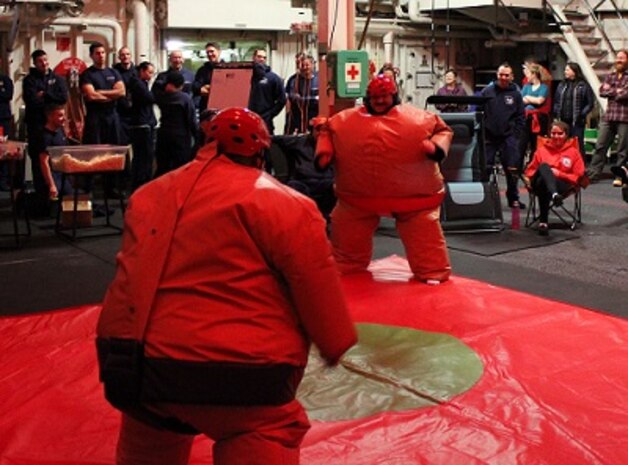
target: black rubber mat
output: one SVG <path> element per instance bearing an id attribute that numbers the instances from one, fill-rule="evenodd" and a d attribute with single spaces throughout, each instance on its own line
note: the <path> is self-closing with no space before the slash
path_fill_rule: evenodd
<path id="1" fill-rule="evenodd" d="M 483 256 L 493 256 L 531 248 L 544 247 L 580 237 L 578 231 L 559 229 L 550 230 L 549 236 L 539 236 L 535 229 L 523 228 L 518 230 L 506 229 L 500 232 L 454 233 L 446 233 L 447 248 Z M 381 223 L 377 231 L 378 235 L 390 237 L 398 237 L 393 221 L 385 219 Z"/>
<path id="2" fill-rule="evenodd" d="M 448 248 L 484 256 L 492 256 L 533 248 L 543 247 L 578 238 L 579 236 L 577 232 L 566 230 L 551 230 L 549 236 L 540 236 L 535 230 L 527 229 L 513 230 L 507 229 L 501 232 L 494 233 L 458 234 L 450 234 L 446 235 L 446 239 Z"/>

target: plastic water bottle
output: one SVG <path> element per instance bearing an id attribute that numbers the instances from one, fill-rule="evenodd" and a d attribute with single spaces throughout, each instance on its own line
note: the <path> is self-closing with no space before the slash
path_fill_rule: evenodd
<path id="1" fill-rule="evenodd" d="M 515 205 L 511 210 L 512 215 L 511 216 L 511 229 L 514 230 L 519 230 L 520 228 L 520 210 L 519 205 Z"/>

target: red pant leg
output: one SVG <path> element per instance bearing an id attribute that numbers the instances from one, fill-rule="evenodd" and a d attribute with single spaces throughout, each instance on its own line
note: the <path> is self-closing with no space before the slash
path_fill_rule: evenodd
<path id="1" fill-rule="evenodd" d="M 187 465 L 194 437 L 190 435 L 183 435 L 167 431 L 158 430 L 135 420 L 123 414 L 121 427 L 116 454 L 116 465 Z"/>
<path id="2" fill-rule="evenodd" d="M 396 226 L 404 246 L 410 267 L 417 279 L 422 281 L 429 280 L 447 281 L 451 273 L 451 269 L 444 235 L 440 223 L 440 207 L 433 209 L 412 212 L 395 214 Z"/>
<path id="3" fill-rule="evenodd" d="M 379 215 L 352 207 L 339 199 L 331 215 L 331 238 L 334 256 L 338 265 L 340 272 L 344 274 L 355 272 L 365 271 L 369 265 L 371 260 L 373 247 L 373 235 L 379 224 Z"/>
<path id="4" fill-rule="evenodd" d="M 298 401 L 294 401 L 280 406 L 246 407 L 221 407 L 178 405 L 169 404 L 159 406 L 163 411 L 175 416 L 194 427 L 215 441 L 214 448 L 214 465 L 265 465 L 269 464 L 286 465 L 299 465 L 300 445 L 310 425 L 305 412 Z"/>

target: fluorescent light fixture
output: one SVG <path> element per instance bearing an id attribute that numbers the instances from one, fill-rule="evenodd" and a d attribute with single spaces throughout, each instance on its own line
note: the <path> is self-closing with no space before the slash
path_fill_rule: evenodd
<path id="1" fill-rule="evenodd" d="M 168 40 L 166 43 L 166 47 L 167 51 L 180 50 L 183 48 L 184 44 L 182 41 L 176 40 Z"/>

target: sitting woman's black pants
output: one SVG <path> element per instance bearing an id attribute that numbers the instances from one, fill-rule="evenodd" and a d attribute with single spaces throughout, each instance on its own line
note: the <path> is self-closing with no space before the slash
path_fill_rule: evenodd
<path id="1" fill-rule="evenodd" d="M 570 183 L 556 178 L 552 171 L 550 166 L 546 163 L 541 163 L 538 168 L 532 179 L 532 189 L 538 198 L 540 214 L 539 219 L 541 223 L 548 223 L 549 208 L 553 194 L 556 193 L 563 195 L 574 186 Z"/>

